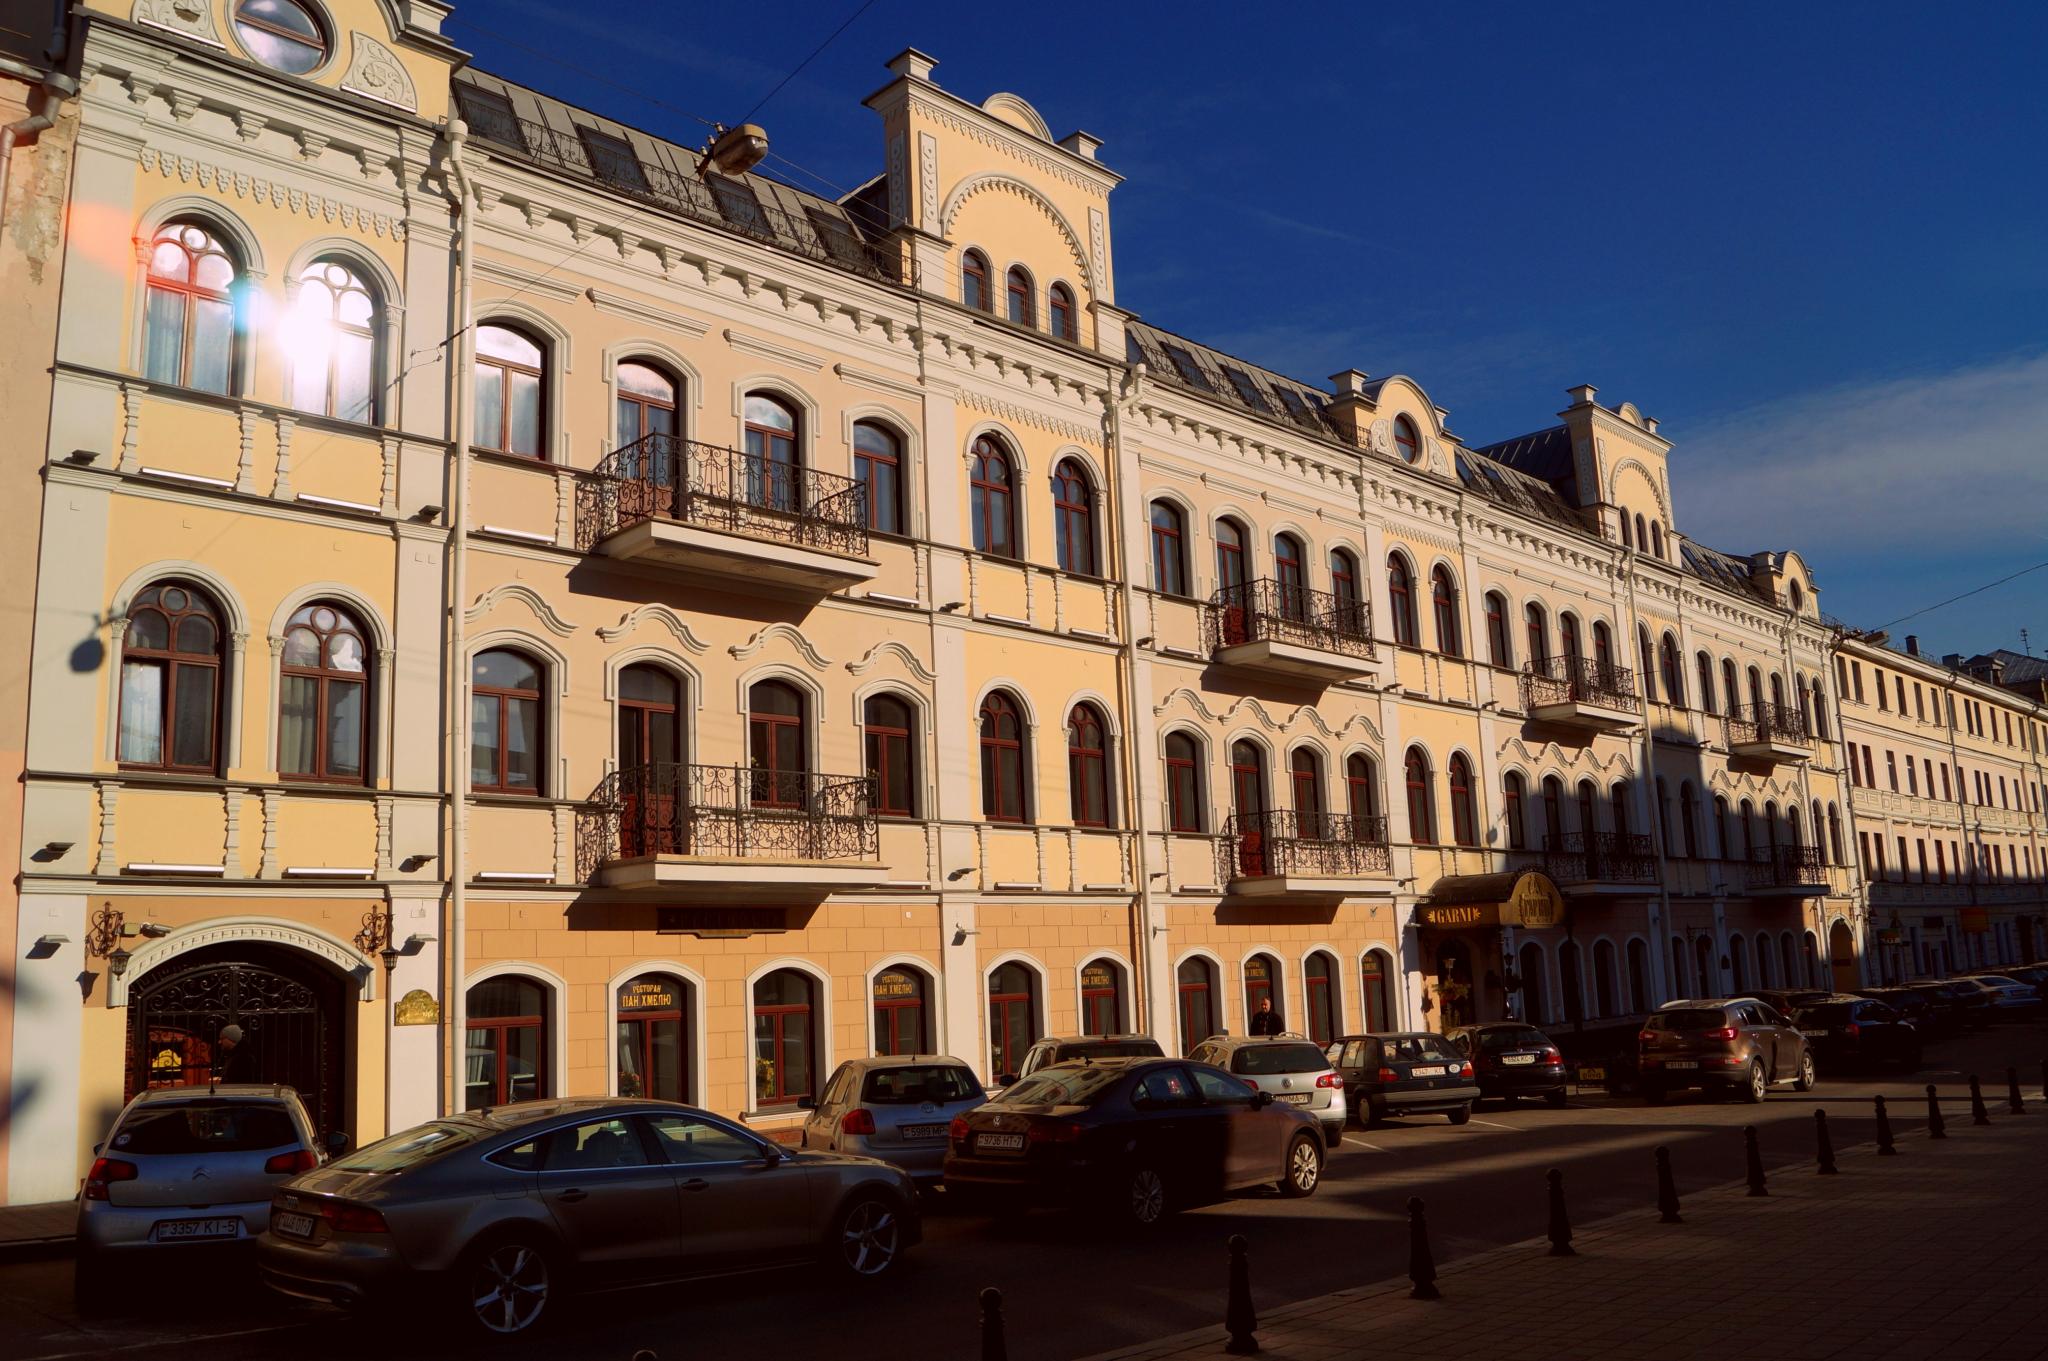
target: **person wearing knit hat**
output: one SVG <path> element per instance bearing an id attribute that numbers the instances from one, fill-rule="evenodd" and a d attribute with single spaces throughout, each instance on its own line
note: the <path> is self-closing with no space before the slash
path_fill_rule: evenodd
<path id="1" fill-rule="evenodd" d="M 237 1024 L 228 1024 L 219 1032 L 213 1067 L 213 1080 L 220 1083 L 246 1083 L 260 1080 L 255 1071 L 255 1052 L 244 1043 L 244 1030 Z"/>

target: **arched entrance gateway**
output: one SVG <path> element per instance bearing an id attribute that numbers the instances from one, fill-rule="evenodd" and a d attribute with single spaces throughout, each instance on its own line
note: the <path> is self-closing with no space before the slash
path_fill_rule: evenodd
<path id="1" fill-rule="evenodd" d="M 1856 960 L 1853 935 L 1846 921 L 1837 919 L 1829 929 L 1829 950 L 1834 989 L 1839 993 L 1851 992 L 1861 985 Z"/>

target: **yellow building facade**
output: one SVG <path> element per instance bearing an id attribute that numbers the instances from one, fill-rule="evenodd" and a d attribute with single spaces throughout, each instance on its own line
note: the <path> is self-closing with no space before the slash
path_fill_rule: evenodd
<path id="1" fill-rule="evenodd" d="M 1797 554 L 1726 555 L 1684 536 L 1656 421 L 1580 386 L 1550 425 L 1517 440 L 1471 449 L 1418 381 L 1346 371 L 1307 385 L 1149 325 L 1116 299 L 1110 204 L 1119 180 L 1086 132 L 1058 138 L 1019 96 L 959 97 L 910 49 L 872 96 L 882 172 L 840 202 L 820 199 L 478 71 L 439 34 L 440 5 L 297 0 L 286 25 L 252 26 L 229 3 L 87 5 L 76 155 L 45 451 L 22 834 L 21 961 L 11 1046 L 9 1199 L 62 1198 L 119 1104 L 146 1084 L 205 1081 L 228 1022 L 255 1036 L 263 1074 L 299 1087 L 322 1124 L 365 1139 L 443 1111 L 545 1094 L 621 1092 L 690 1099 L 782 1131 L 842 1059 L 877 1052 L 953 1052 L 993 1079 L 1041 1035 L 1146 1031 L 1177 1052 L 1271 1004 L 1305 1035 L 1521 1016 L 1560 1028 L 1619 1027 L 1668 997 L 1859 975 L 1862 934 L 1827 626 Z"/>

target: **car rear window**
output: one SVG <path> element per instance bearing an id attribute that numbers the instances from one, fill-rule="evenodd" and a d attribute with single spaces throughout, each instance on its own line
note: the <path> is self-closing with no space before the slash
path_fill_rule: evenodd
<path id="1" fill-rule="evenodd" d="M 1008 1105 L 1089 1105 L 1124 1074 L 1122 1069 L 1080 1066 L 1072 1068 L 1043 1069 L 1026 1077 L 1003 1092 L 996 1103 Z"/>
<path id="2" fill-rule="evenodd" d="M 935 1064 L 877 1070 L 867 1075 L 861 1097 L 863 1104 L 884 1105 L 918 1104 L 923 1102 L 946 1103 L 977 1098 L 982 1095 L 982 1088 L 970 1071 L 962 1066 Z"/>
<path id="3" fill-rule="evenodd" d="M 1056 1062 L 1084 1056 L 1092 1058 L 1130 1057 L 1162 1057 L 1164 1052 L 1155 1040 L 1129 1040 L 1125 1041 L 1100 1041 L 1062 1047 L 1057 1051 Z"/>
<path id="4" fill-rule="evenodd" d="M 1801 1008 L 1795 1013 L 1799 1021 L 1811 1021 L 1832 1024 L 1847 1020 L 1852 1006 L 1846 1003 L 1822 1003 Z"/>
<path id="5" fill-rule="evenodd" d="M 1680 1009 L 1655 1013 L 1648 1019 L 1648 1029 L 1675 1031 L 1704 1031 L 1723 1028 L 1727 1023 L 1723 1012 L 1718 1009 Z"/>
<path id="6" fill-rule="evenodd" d="M 436 1122 L 416 1127 L 365 1146 L 334 1164 L 342 1170 L 373 1173 L 402 1171 L 476 1142 L 482 1131 L 463 1125 Z"/>
<path id="7" fill-rule="evenodd" d="M 1547 1047 L 1550 1042 L 1544 1033 L 1531 1027 L 1512 1029 L 1498 1029 L 1481 1031 L 1478 1036 L 1481 1049 L 1485 1052 L 1496 1052 L 1518 1049 Z"/>
<path id="8" fill-rule="evenodd" d="M 1321 1050 L 1309 1043 L 1254 1045 L 1237 1050 L 1230 1070 L 1240 1074 L 1255 1075 L 1322 1071 L 1330 1065 Z"/>
<path id="9" fill-rule="evenodd" d="M 1380 1040 L 1382 1061 L 1389 1063 L 1412 1063 L 1430 1061 L 1462 1062 L 1463 1056 L 1455 1052 L 1446 1040 L 1433 1034 L 1387 1036 Z"/>
<path id="10" fill-rule="evenodd" d="M 148 1106 L 133 1113 L 113 1139 L 113 1146 L 127 1153 L 150 1155 L 173 1155 L 266 1150 L 299 1143 L 300 1135 L 286 1110 L 279 1105 L 207 1101 Z"/>

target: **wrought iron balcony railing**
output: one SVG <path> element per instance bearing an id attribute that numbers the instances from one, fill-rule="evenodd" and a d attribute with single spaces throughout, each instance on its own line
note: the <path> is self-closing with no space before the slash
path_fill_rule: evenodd
<path id="1" fill-rule="evenodd" d="M 1205 626 L 1209 650 L 1258 641 L 1282 642 L 1369 660 L 1376 655 L 1371 637 L 1369 605 L 1362 600 L 1343 600 L 1331 593 L 1284 583 L 1268 578 L 1218 589 L 1205 608 Z"/>
<path id="2" fill-rule="evenodd" d="M 1604 832 L 1569 832 L 1561 834 L 1546 834 L 1540 862 L 1546 874 L 1560 883 L 1654 884 L 1657 880 L 1657 863 L 1651 838 L 1644 834 Z"/>
<path id="3" fill-rule="evenodd" d="M 621 149 L 594 152 L 577 132 L 517 118 L 470 100 L 463 109 L 479 143 L 510 152 L 540 166 L 587 179 L 668 212 L 745 235 L 773 247 L 883 282 L 901 282 L 898 262 L 888 253 L 862 239 L 847 222 L 827 211 L 798 215 L 762 201 L 750 183 L 742 180 L 706 180 L 647 163 Z"/>
<path id="4" fill-rule="evenodd" d="M 1218 845 L 1219 872 L 1226 883 L 1231 879 L 1289 875 L 1332 878 L 1385 876 L 1391 865 L 1387 818 L 1383 815 L 1357 815 L 1268 809 L 1256 813 L 1230 815 Z"/>
<path id="5" fill-rule="evenodd" d="M 1731 746 L 1777 740 L 1805 745 L 1813 741 L 1807 714 L 1794 705 L 1766 702 L 1736 706 L 1727 717 L 1727 735 Z"/>
<path id="6" fill-rule="evenodd" d="M 586 882 L 609 861 L 662 854 L 713 858 L 810 861 L 873 860 L 879 856 L 879 834 L 869 778 L 721 766 L 660 763 L 614 771 L 603 779 L 577 812 L 578 876 Z"/>
<path id="7" fill-rule="evenodd" d="M 1524 708 L 1565 703 L 1581 703 L 1634 713 L 1641 712 L 1633 670 L 1607 662 L 1578 656 L 1564 655 L 1526 663 L 1521 682 Z"/>
<path id="8" fill-rule="evenodd" d="M 1765 847 L 1754 848 L 1746 869 L 1746 880 L 1748 888 L 1795 887 L 1823 888 L 1827 885 L 1826 864 L 1820 848 L 1800 846 Z"/>
<path id="9" fill-rule="evenodd" d="M 657 518 L 761 536 L 841 554 L 865 556 L 869 543 L 866 490 L 855 480 L 664 434 L 650 434 L 605 456 L 577 487 L 577 544 L 588 552 L 601 540 L 635 524 Z"/>

